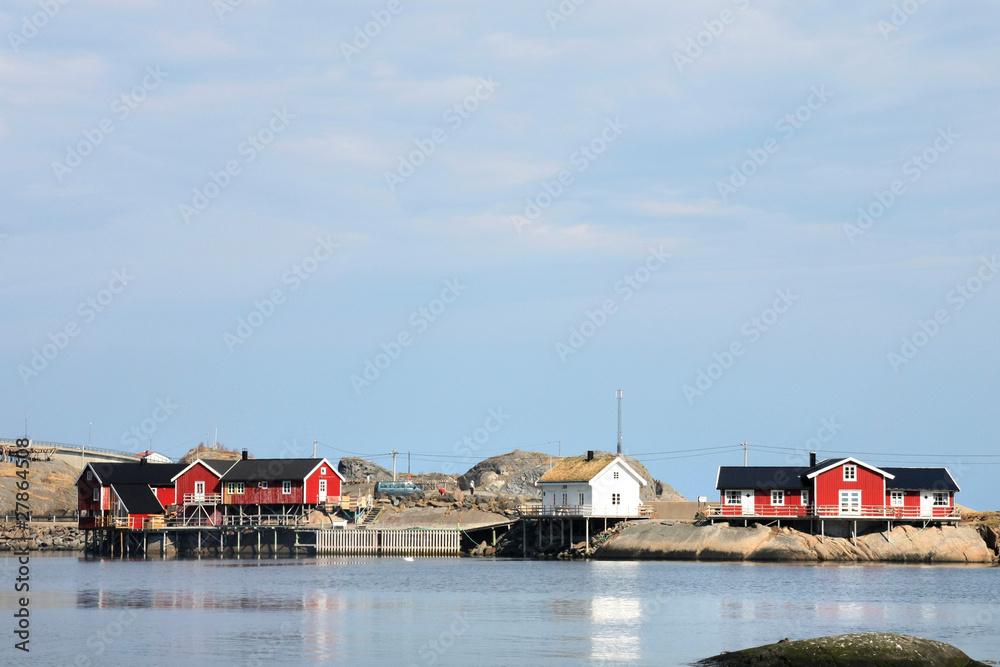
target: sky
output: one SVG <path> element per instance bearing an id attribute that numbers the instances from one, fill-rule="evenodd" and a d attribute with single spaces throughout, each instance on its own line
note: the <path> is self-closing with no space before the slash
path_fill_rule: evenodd
<path id="1" fill-rule="evenodd" d="M 176 458 L 206 438 L 262 456 L 320 456 L 362 455 L 401 470 L 463 472 L 483 458 L 518 448 L 567 455 L 617 447 L 617 390 L 623 390 L 623 448 L 687 497 L 713 496 L 718 465 L 741 465 L 746 441 L 751 465 L 804 464 L 811 448 L 823 456 L 854 455 L 874 465 L 946 465 L 962 488 L 957 501 L 977 509 L 996 509 L 1000 230 L 997 223 L 1000 85 L 999 6 L 988 2 L 653 2 L 307 2 L 107 0 L 11 0 L 0 5 L 0 373 L 0 436 L 33 438 L 139 452 L 149 446 Z"/>

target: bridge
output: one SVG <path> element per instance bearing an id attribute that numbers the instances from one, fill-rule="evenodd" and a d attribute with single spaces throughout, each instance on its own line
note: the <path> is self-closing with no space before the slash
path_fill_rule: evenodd
<path id="1" fill-rule="evenodd" d="M 29 439 L 29 445 L 25 448 L 19 447 L 16 443 L 16 439 L 0 438 L 0 461 L 9 461 L 14 452 L 23 449 L 28 451 L 29 459 L 41 461 L 60 460 L 82 469 L 88 462 L 137 462 L 136 453 L 110 449 L 34 440 Z"/>

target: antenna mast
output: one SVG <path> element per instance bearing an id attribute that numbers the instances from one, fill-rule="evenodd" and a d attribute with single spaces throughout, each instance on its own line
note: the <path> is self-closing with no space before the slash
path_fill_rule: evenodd
<path id="1" fill-rule="evenodd" d="M 616 390 L 616 398 L 618 402 L 618 427 L 617 450 L 618 455 L 622 455 L 622 418 L 621 403 L 623 395 L 622 390 Z"/>

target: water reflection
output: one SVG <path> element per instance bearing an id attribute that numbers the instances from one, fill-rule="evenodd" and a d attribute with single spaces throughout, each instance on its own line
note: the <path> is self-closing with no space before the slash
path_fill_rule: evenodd
<path id="1" fill-rule="evenodd" d="M 590 600 L 591 641 L 590 658 L 596 661 L 636 661 L 640 659 L 641 650 L 638 632 L 641 624 L 642 612 L 642 601 L 635 598 L 597 597 Z"/>
<path id="2" fill-rule="evenodd" d="M 85 588 L 77 592 L 77 607 L 87 609 L 141 608 L 146 609 L 219 610 L 276 611 L 336 611 L 348 608 L 347 602 L 340 597 L 330 595 L 324 591 L 314 591 L 308 594 L 292 595 L 280 595 L 271 590 L 267 595 L 251 594 L 234 595 L 211 591 L 200 591 L 182 590 L 176 591 L 143 589 L 113 590 Z M 399 606 L 399 602 L 383 601 L 373 599 L 365 601 L 355 601 L 352 608 L 389 609 Z"/>

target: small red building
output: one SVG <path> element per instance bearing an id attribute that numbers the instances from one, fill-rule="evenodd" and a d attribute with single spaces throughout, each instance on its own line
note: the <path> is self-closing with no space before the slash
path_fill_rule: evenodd
<path id="1" fill-rule="evenodd" d="M 851 457 L 832 459 L 817 462 L 813 453 L 809 467 L 772 466 L 734 467 L 720 467 L 716 487 L 721 492 L 721 504 L 717 515 L 729 517 L 780 518 L 831 518 L 895 520 L 900 519 L 929 520 L 956 520 L 960 517 L 955 507 L 954 494 L 960 490 L 947 468 L 886 467 L 880 468 Z"/>
<path id="2" fill-rule="evenodd" d="M 221 477 L 238 461 L 234 460 L 196 459 L 173 478 L 178 508 L 177 517 L 183 525 L 221 525 L 222 486 Z"/>
<path id="3" fill-rule="evenodd" d="M 112 463 L 92 462 L 85 467 L 78 479 L 78 508 L 80 512 L 79 528 L 86 529 L 116 524 L 130 524 L 155 515 L 164 516 L 166 506 L 175 504 L 175 489 L 172 477 L 184 468 L 183 464 L 164 464 L 150 463 L 142 460 L 137 463 Z"/>

